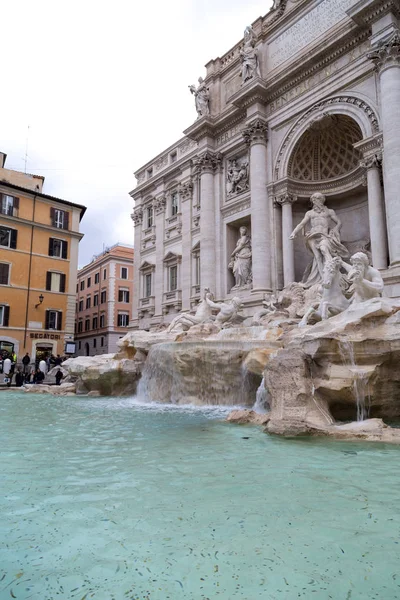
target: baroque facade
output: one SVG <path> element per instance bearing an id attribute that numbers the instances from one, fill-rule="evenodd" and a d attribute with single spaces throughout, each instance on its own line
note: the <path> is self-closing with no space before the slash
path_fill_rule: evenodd
<path id="1" fill-rule="evenodd" d="M 329 234 L 338 239 L 330 246 L 350 255 L 362 250 L 382 275 L 387 296 L 400 296 L 400 200 L 397 188 L 400 175 L 400 8 L 398 0 L 280 0 L 267 14 L 245 29 L 243 39 L 223 56 L 207 63 L 207 77 L 189 90 L 195 95 L 197 120 L 184 131 L 184 137 L 136 172 L 137 186 L 133 191 L 136 262 L 132 327 L 148 328 L 171 321 L 175 313 L 192 309 L 198 302 L 203 288 L 209 288 L 218 300 L 240 296 L 246 315 L 252 315 L 271 294 L 294 282 L 304 281 L 312 258 L 307 234 L 292 236 L 310 206 L 310 197 L 319 191 L 326 198 L 327 213 L 334 215 L 335 226 Z"/>

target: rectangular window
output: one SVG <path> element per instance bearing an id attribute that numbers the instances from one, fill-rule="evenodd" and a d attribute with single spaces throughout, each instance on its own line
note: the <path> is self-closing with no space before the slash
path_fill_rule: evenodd
<path id="1" fill-rule="evenodd" d="M 146 274 L 145 277 L 145 296 L 146 298 L 151 296 L 152 286 L 152 275 L 150 274 Z"/>
<path id="2" fill-rule="evenodd" d="M 10 265 L 6 263 L 0 263 L 0 285 L 8 285 L 9 283 L 9 275 Z"/>
<path id="3" fill-rule="evenodd" d="M 12 229 L 4 227 L 0 227 L 0 246 L 7 247 L 12 249 L 16 249 L 17 245 L 17 230 Z"/>
<path id="4" fill-rule="evenodd" d="M 128 268 L 126 267 L 121 267 L 121 279 L 128 279 Z"/>
<path id="5" fill-rule="evenodd" d="M 46 277 L 46 290 L 54 292 L 60 292 L 64 293 L 65 291 L 66 275 L 64 274 L 52 272 L 47 272 Z"/>
<path id="6" fill-rule="evenodd" d="M 69 226 L 69 213 L 63 210 L 58 209 L 51 206 L 50 211 L 50 217 L 52 226 L 61 229 L 68 230 Z"/>
<path id="7" fill-rule="evenodd" d="M 104 281 L 107 277 L 107 271 L 105 268 L 103 271 L 103 279 Z"/>
<path id="8" fill-rule="evenodd" d="M 171 195 L 171 216 L 173 216 L 177 214 L 178 212 L 178 194 L 177 192 L 173 192 Z"/>
<path id="9" fill-rule="evenodd" d="M 82 281 L 80 283 L 80 289 L 82 292 L 85 288 L 85 283 L 86 282 Z"/>
<path id="10" fill-rule="evenodd" d="M 200 255 L 196 255 L 195 258 L 195 285 L 200 285 Z"/>
<path id="11" fill-rule="evenodd" d="M 153 225 L 153 209 L 152 207 L 148 207 L 146 212 L 147 218 L 147 228 L 151 228 Z"/>
<path id="12" fill-rule="evenodd" d="M 94 283 L 97 284 L 99 283 L 99 273 L 96 273 L 95 276 Z"/>
<path id="13" fill-rule="evenodd" d="M 86 319 L 85 322 L 85 332 L 89 331 L 90 329 L 90 319 Z"/>
<path id="14" fill-rule="evenodd" d="M 95 337 L 93 340 L 93 348 L 96 348 L 97 346 L 97 340 Z"/>
<path id="15" fill-rule="evenodd" d="M 176 265 L 169 267 L 169 291 L 173 291 L 177 290 L 177 265 Z"/>
<path id="16" fill-rule="evenodd" d="M 101 292 L 100 300 L 101 304 L 105 303 L 106 301 L 106 292 L 105 290 Z"/>
<path id="17" fill-rule="evenodd" d="M 94 330 L 98 328 L 98 317 L 96 316 L 97 317 L 93 317 L 92 324 L 92 329 L 94 329 Z"/>
<path id="18" fill-rule="evenodd" d="M 88 277 L 87 282 L 87 288 L 90 288 L 91 286 L 91 277 Z"/>
<path id="19" fill-rule="evenodd" d="M 124 290 L 120 289 L 118 295 L 118 302 L 129 303 L 129 290 Z"/>
<path id="20" fill-rule="evenodd" d="M 0 305 L 0 326 L 5 327 L 9 326 L 9 319 L 10 307 L 5 305 Z"/>
<path id="21" fill-rule="evenodd" d="M 78 349 L 81 350 L 81 341 L 79 341 L 78 345 Z"/>
<path id="22" fill-rule="evenodd" d="M 82 333 L 83 329 L 83 322 L 81 319 L 78 323 L 78 333 Z"/>
<path id="23" fill-rule="evenodd" d="M 103 347 L 104 345 L 104 337 L 101 337 L 100 340 L 100 346 Z"/>
<path id="24" fill-rule="evenodd" d="M 118 314 L 118 320 L 117 322 L 119 327 L 127 327 L 129 323 L 129 315 L 127 314 Z"/>
<path id="25" fill-rule="evenodd" d="M 91 307 L 91 298 L 90 296 L 86 298 L 86 309 L 90 309 Z"/>
<path id="26" fill-rule="evenodd" d="M 98 306 L 99 295 L 97 294 L 95 294 L 93 300 L 94 300 L 93 305 L 94 307 Z"/>
<path id="27" fill-rule="evenodd" d="M 80 300 L 79 303 L 79 312 L 82 312 L 83 310 L 83 300 Z"/>
<path id="28" fill-rule="evenodd" d="M 9 195 L 3 194 L 4 195 L 0 195 L 1 197 L 1 203 L 0 205 L 1 213 L 8 216 L 13 216 L 15 211 L 13 210 L 19 208 L 19 198 L 14 197 Z"/>
<path id="29" fill-rule="evenodd" d="M 62 328 L 62 313 L 61 311 L 51 310 L 47 310 L 46 313 L 46 322 L 45 329 L 50 330 L 61 330 Z"/>
<path id="30" fill-rule="evenodd" d="M 60 258 L 67 259 L 68 249 L 68 241 L 53 238 L 49 238 L 49 250 L 48 254 L 51 256 Z"/>
<path id="31" fill-rule="evenodd" d="M 105 326 L 105 315 L 101 315 L 100 318 L 100 328 L 104 328 Z"/>

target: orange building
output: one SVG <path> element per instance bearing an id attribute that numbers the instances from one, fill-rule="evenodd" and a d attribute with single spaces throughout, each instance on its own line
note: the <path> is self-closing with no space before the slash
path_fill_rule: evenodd
<path id="1" fill-rule="evenodd" d="M 0 351 L 16 352 L 19 363 L 26 352 L 30 354 L 32 362 L 49 354 L 65 354 L 66 342 L 74 342 L 75 297 L 79 240 L 83 237 L 78 228 L 87 207 L 47 195 L 42 192 L 44 177 L 22 173 L 5 168 L 6 155 L 0 152 Z"/>
<path id="2" fill-rule="evenodd" d="M 117 341 L 127 333 L 132 314 L 133 274 L 133 263 L 134 251 L 132 246 L 117 243 L 93 258 L 92 262 L 78 271 L 78 279 L 76 291 L 76 320 L 75 339 L 77 343 L 77 355 L 91 356 L 100 354 L 115 353 L 117 349 Z"/>

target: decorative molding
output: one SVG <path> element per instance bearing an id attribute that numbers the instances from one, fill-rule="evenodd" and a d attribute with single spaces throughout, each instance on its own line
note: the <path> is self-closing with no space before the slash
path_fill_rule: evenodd
<path id="1" fill-rule="evenodd" d="M 286 177 L 268 186 L 268 194 L 272 196 L 278 197 L 287 193 L 299 197 L 310 197 L 313 193 L 320 192 L 327 196 L 341 193 L 345 193 L 358 187 L 364 185 L 365 175 L 365 169 L 358 165 L 352 172 L 340 177 L 334 179 L 311 182 L 301 181 Z"/>
<path id="2" fill-rule="evenodd" d="M 325 108 L 329 108 L 336 105 L 345 104 L 353 105 L 364 112 L 369 120 L 374 133 L 378 133 L 379 129 L 379 124 L 377 116 L 375 112 L 365 101 L 354 96 L 340 95 L 342 96 L 335 96 L 319 102 L 312 107 L 306 112 L 302 116 L 294 125 L 287 135 L 280 149 L 275 166 L 275 177 L 278 178 L 282 160 L 286 152 L 287 147 L 298 131 L 307 121 L 313 122 L 312 117 L 314 113 L 323 113 Z"/>
<path id="3" fill-rule="evenodd" d="M 142 224 L 143 218 L 143 209 L 140 205 L 140 207 L 135 208 L 132 214 L 131 215 L 132 220 L 134 221 L 134 225 L 137 226 L 141 224 Z"/>
<path id="4" fill-rule="evenodd" d="M 393 67 L 400 67 L 400 33 L 397 29 L 388 40 L 377 45 L 367 56 L 374 64 L 380 74 L 387 69 Z"/>
<path id="5" fill-rule="evenodd" d="M 180 198 L 182 202 L 184 202 L 192 198 L 193 190 L 193 182 L 190 180 L 180 184 L 178 188 Z"/>
<path id="6" fill-rule="evenodd" d="M 222 157 L 221 153 L 215 153 L 207 150 L 193 159 L 194 174 L 213 173 L 221 168 L 222 164 Z"/>
<path id="7" fill-rule="evenodd" d="M 166 203 L 166 197 L 167 196 L 163 195 L 158 197 L 153 200 L 153 207 L 156 215 L 160 215 L 161 214 L 165 211 Z"/>
<path id="8" fill-rule="evenodd" d="M 223 215 L 225 218 L 231 216 L 232 216 L 240 212 L 250 209 L 251 203 L 249 198 L 245 199 L 247 200 L 243 200 L 234 204 L 234 205 L 230 204 L 222 209 L 221 211 Z"/>
<path id="9" fill-rule="evenodd" d="M 263 143 L 267 144 L 268 136 L 268 126 L 265 121 L 260 119 L 256 119 L 251 123 L 248 126 L 242 133 L 244 139 L 246 144 L 249 145 Z"/>
<path id="10" fill-rule="evenodd" d="M 287 192 L 283 194 L 274 198 L 274 202 L 279 205 L 282 206 L 286 204 L 292 204 L 296 202 L 297 200 L 297 196 L 291 193 Z"/>

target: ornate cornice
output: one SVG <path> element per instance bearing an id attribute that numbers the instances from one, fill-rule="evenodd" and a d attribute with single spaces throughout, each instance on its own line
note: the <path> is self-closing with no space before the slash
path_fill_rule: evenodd
<path id="1" fill-rule="evenodd" d="M 381 43 L 374 48 L 367 56 L 375 65 L 379 73 L 381 73 L 385 70 L 392 67 L 400 67 L 400 31 L 395 31 L 388 40 Z"/>
<path id="2" fill-rule="evenodd" d="M 196 174 L 209 173 L 213 173 L 222 167 L 222 155 L 219 153 L 215 153 L 207 150 L 193 159 L 194 173 Z"/>
<path id="3" fill-rule="evenodd" d="M 392 13 L 397 16 L 400 16 L 400 8 L 398 0 L 361 0 L 347 11 L 349 16 L 360 26 L 366 26 L 370 27 L 373 22 L 381 18 L 388 13 Z"/>
<path id="4" fill-rule="evenodd" d="M 372 169 L 380 169 L 382 164 L 382 153 L 378 153 L 367 157 L 365 157 L 360 161 L 360 165 L 362 168 L 367 170 Z"/>
<path id="5" fill-rule="evenodd" d="M 242 134 L 246 144 L 249 145 L 258 144 L 262 143 L 266 144 L 268 139 L 268 125 L 263 119 L 257 119 L 250 123 L 247 128 L 243 130 Z"/>

